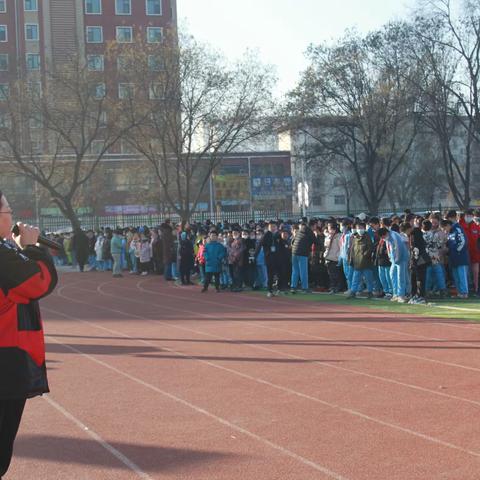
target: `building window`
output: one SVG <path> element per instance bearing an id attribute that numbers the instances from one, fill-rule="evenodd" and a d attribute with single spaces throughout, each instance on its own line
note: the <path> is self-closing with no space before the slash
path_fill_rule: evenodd
<path id="1" fill-rule="evenodd" d="M 0 54 L 0 71 L 8 71 L 9 67 L 9 59 L 8 54 Z"/>
<path id="2" fill-rule="evenodd" d="M 42 94 L 42 85 L 41 81 L 31 81 L 29 82 L 28 83 L 28 91 L 31 97 L 41 98 Z"/>
<path id="3" fill-rule="evenodd" d="M 148 65 L 149 71 L 156 72 L 161 71 L 164 69 L 164 65 L 162 61 L 159 56 L 155 55 L 148 55 Z"/>
<path id="4" fill-rule="evenodd" d="M 39 39 L 39 31 L 38 24 L 26 24 L 25 27 L 25 39 L 28 41 L 38 41 Z"/>
<path id="5" fill-rule="evenodd" d="M 7 84 L 0 84 L 0 99 L 1 101 L 6 100 L 9 96 L 9 85 Z"/>
<path id="6" fill-rule="evenodd" d="M 87 29 L 87 43 L 103 43 L 103 28 L 100 26 L 88 26 Z"/>
<path id="7" fill-rule="evenodd" d="M 162 15 L 162 0 L 146 0 L 146 11 L 147 15 Z"/>
<path id="8" fill-rule="evenodd" d="M 91 153 L 97 155 L 102 154 L 105 147 L 105 142 L 102 140 L 93 140 L 90 147 Z"/>
<path id="9" fill-rule="evenodd" d="M 149 98 L 152 100 L 160 100 L 164 98 L 164 89 L 162 84 L 160 83 L 151 83 L 149 89 Z"/>
<path id="10" fill-rule="evenodd" d="M 323 206 L 324 204 L 324 195 L 318 194 L 312 196 L 312 204 L 316 206 Z"/>
<path id="11" fill-rule="evenodd" d="M 345 195 L 335 195 L 334 198 L 334 205 L 345 205 L 346 203 Z"/>
<path id="12" fill-rule="evenodd" d="M 344 184 L 344 180 L 342 178 L 336 177 L 335 177 L 333 182 L 333 186 L 336 187 L 342 187 Z"/>
<path id="13" fill-rule="evenodd" d="M 36 70 L 40 70 L 40 54 L 27 54 L 26 62 L 27 66 L 27 70 L 33 71 Z"/>
<path id="14" fill-rule="evenodd" d="M 98 119 L 98 127 L 101 128 L 106 128 L 107 126 L 107 114 L 105 111 L 101 111 L 99 116 Z"/>
<path id="15" fill-rule="evenodd" d="M 88 55 L 87 58 L 88 70 L 91 71 L 103 71 L 104 69 L 104 56 L 102 55 Z"/>
<path id="16" fill-rule="evenodd" d="M 6 0 L 0 0 L 0 13 L 6 13 Z"/>
<path id="17" fill-rule="evenodd" d="M 8 37 L 7 26 L 5 25 L 0 25 L 0 42 L 6 42 L 8 41 Z"/>
<path id="18" fill-rule="evenodd" d="M 127 56 L 123 55 L 118 55 L 117 58 L 117 70 L 120 72 L 124 72 L 128 70 L 128 60 Z"/>
<path id="19" fill-rule="evenodd" d="M 35 114 L 37 115 L 33 115 L 29 120 L 29 125 L 30 129 L 38 129 L 42 128 L 42 118 L 40 114 Z"/>
<path id="20" fill-rule="evenodd" d="M 37 0 L 24 0 L 24 10 L 27 11 L 38 11 L 38 4 Z"/>
<path id="21" fill-rule="evenodd" d="M 85 10 L 86 14 L 95 14 L 97 15 L 102 14 L 102 5 L 101 0 L 85 0 Z"/>
<path id="22" fill-rule="evenodd" d="M 100 100 L 104 98 L 106 95 L 106 88 L 105 83 L 98 83 L 93 86 L 92 92 L 93 96 L 96 100 Z"/>
<path id="23" fill-rule="evenodd" d="M 5 128 L 10 128 L 11 126 L 10 116 L 7 114 L 3 112 L 4 113 L 0 113 L 0 128 L 7 129 Z"/>
<path id="24" fill-rule="evenodd" d="M 122 140 L 120 146 L 122 155 L 123 154 L 133 154 L 137 153 L 130 143 L 124 140 Z"/>
<path id="25" fill-rule="evenodd" d="M 115 0 L 115 11 L 116 15 L 131 15 L 131 0 Z"/>
<path id="26" fill-rule="evenodd" d="M 147 27 L 147 42 L 150 43 L 159 43 L 162 41 L 163 35 L 163 29 L 160 27 Z"/>
<path id="27" fill-rule="evenodd" d="M 118 86 L 118 95 L 119 99 L 130 99 L 134 97 L 134 84 L 130 83 L 120 83 Z"/>
<path id="28" fill-rule="evenodd" d="M 133 39 L 133 27 L 126 27 L 122 26 L 120 27 L 116 27 L 116 41 L 120 43 L 131 43 Z"/>

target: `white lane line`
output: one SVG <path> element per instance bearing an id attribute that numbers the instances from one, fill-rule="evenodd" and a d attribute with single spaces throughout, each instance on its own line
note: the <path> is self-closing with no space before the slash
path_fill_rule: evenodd
<path id="1" fill-rule="evenodd" d="M 438 360 L 412 354 L 389 350 L 378 347 L 370 346 L 361 346 L 355 348 L 374 350 L 389 354 L 389 355 L 410 358 L 425 362 L 449 366 L 466 370 L 480 372 L 480 368 Z M 268 330 L 300 335 L 314 339 L 327 340 L 331 341 L 336 339 L 307 334 L 291 330 L 284 329 L 277 327 L 272 327 L 261 324 L 257 322 L 237 321 L 237 323 L 242 323 L 254 327 L 268 329 Z M 445 340 L 388 330 L 390 332 L 431 341 L 440 342 L 444 342 Z M 104 295 L 134 302 L 138 301 L 128 298 L 115 296 L 104 292 L 101 288 L 111 282 L 106 282 L 99 285 L 97 291 Z M 473 343 L 452 341 L 446 340 L 450 343 L 465 346 L 473 346 L 477 348 L 480 346 Z M 163 308 L 192 313 L 192 311 L 163 306 Z M 362 327 L 370 330 L 384 332 L 387 330 L 370 327 Z M 334 324 L 346 327 L 343 323 L 331 321 L 328 324 Z M 155 293 L 139 286 L 139 290 L 149 293 Z M 341 367 L 330 365 L 333 368 L 343 369 Z M 207 314 L 206 318 L 217 318 Z M 197 316 L 205 316 L 204 314 L 196 313 Z M 162 294 L 164 296 L 175 297 L 167 294 Z M 150 303 L 150 305 L 161 306 L 158 304 Z M 354 325 L 359 328 L 363 326 Z M 127 287 L 120 287 L 121 288 L 129 288 Z M 92 292 L 91 290 L 83 289 Z"/>
<path id="2" fill-rule="evenodd" d="M 70 345 L 65 344 L 51 336 L 47 336 L 47 338 L 79 355 L 83 356 L 91 361 L 100 365 L 146 388 L 164 396 L 198 413 L 210 418 L 223 425 L 244 435 L 249 437 L 298 461 L 306 466 L 310 467 L 336 480 L 348 480 L 347 478 L 302 456 L 298 454 L 235 424 L 177 396 L 172 394 L 134 376 L 122 371 L 107 363 Z"/>
<path id="3" fill-rule="evenodd" d="M 140 478 L 147 480 L 154 480 L 131 460 L 118 450 L 107 442 L 98 434 L 83 423 L 71 413 L 52 399 L 50 395 L 46 395 L 46 396 L 41 397 L 54 408 L 77 426 L 84 433 L 91 437 L 96 442 L 100 445 L 118 460 L 135 473 Z"/>
<path id="4" fill-rule="evenodd" d="M 480 406 L 480 402 L 466 398 L 441 392 L 417 385 L 403 382 L 389 378 L 371 374 L 354 369 L 317 361 L 271 348 L 251 344 L 247 341 L 236 340 L 221 336 L 200 331 L 185 327 L 180 327 L 163 322 L 159 320 L 148 319 L 144 317 L 138 317 L 144 320 L 157 324 L 199 335 L 218 339 L 243 345 L 250 348 L 277 354 L 283 357 L 306 361 L 311 364 L 319 367 L 337 370 L 355 374 L 368 378 L 408 388 L 437 396 L 478 406 Z M 43 307 L 43 309 L 53 313 L 77 320 L 90 326 L 122 337 L 131 339 L 148 346 L 158 347 L 158 344 L 131 336 L 122 332 L 104 327 L 87 321 L 82 319 L 70 317 L 66 314 L 52 309 Z M 273 330 L 293 334 L 297 334 L 309 338 L 324 339 L 320 337 L 284 329 L 275 328 Z M 174 353 L 181 356 L 188 357 L 187 355 L 167 347 L 162 344 L 162 349 L 166 351 Z M 227 368 L 201 359 L 195 359 L 219 369 L 228 370 Z M 272 330 L 270 327 L 256 324 L 257 327 Z M 358 347 L 361 348 L 370 348 L 368 347 Z"/>
<path id="5" fill-rule="evenodd" d="M 455 310 L 467 312 L 476 313 L 480 315 L 480 309 L 472 309 L 464 307 L 444 306 L 438 305 L 434 305 L 434 308 L 447 309 L 451 310 Z"/>
<path id="6" fill-rule="evenodd" d="M 422 433 L 366 415 L 355 410 L 327 402 L 316 397 L 312 397 L 297 391 L 267 381 L 259 378 L 249 376 L 243 373 L 232 369 L 227 369 L 232 373 L 267 385 L 273 388 L 279 389 L 300 397 L 315 401 L 329 407 L 390 428 L 395 429 L 437 444 L 473 455 L 480 458 L 480 453 L 466 449 L 462 447 Z M 121 314 L 125 316 L 134 317 L 159 324 L 163 323 L 133 314 L 131 314 L 111 309 L 107 307 L 89 304 L 85 302 L 65 296 L 59 292 L 59 295 L 68 300 L 106 310 Z M 178 327 L 179 329 L 203 335 L 226 339 L 226 338 L 200 332 L 186 328 Z M 272 351 L 281 355 L 286 355 L 281 352 L 275 352 L 274 350 L 261 347 L 267 351 Z M 103 294 L 105 296 L 117 297 L 115 295 Z M 209 316 L 205 314 L 198 314 L 201 316 Z M 187 310 L 181 309 L 180 310 L 189 313 Z M 110 282 L 99 285 L 99 289 L 104 284 Z M 163 308 L 174 308 L 165 306 Z M 167 324 L 166 325 L 171 327 L 171 325 Z M 197 359 L 190 357 L 195 360 Z"/>
<path id="7" fill-rule="evenodd" d="M 443 322 L 432 322 L 426 317 L 419 316 L 415 318 L 416 321 L 422 318 L 424 325 L 442 325 L 454 328 L 467 329 L 475 329 L 480 332 L 480 324 L 476 327 L 472 325 L 460 325 Z M 333 311 L 327 313 L 335 314 L 335 308 L 339 306 L 335 304 L 309 304 L 301 303 L 302 307 L 309 309 L 312 315 L 317 315 L 322 312 L 318 312 L 318 306 L 320 305 Z M 386 312 L 382 313 L 381 311 L 372 309 L 367 315 L 371 317 L 384 317 L 386 313 L 391 318 L 400 318 L 405 319 L 409 323 L 405 315 L 400 312 Z M 158 295 L 169 295 L 164 293 L 148 291 L 141 286 L 149 281 L 148 278 L 137 282 L 137 288 L 148 293 L 154 293 Z M 464 307 L 457 307 L 439 306 L 437 305 L 434 307 L 464 310 L 480 314 L 480 309 L 475 310 L 467 309 Z M 276 298 L 274 303 L 279 303 L 291 306 L 295 305 L 284 298 Z M 266 305 L 264 299 L 258 296 L 250 295 L 249 300 L 260 302 L 262 305 Z M 214 305 L 218 306 L 219 302 L 208 301 L 202 298 L 194 301 L 201 303 Z M 220 302 L 221 305 L 227 307 L 235 309 L 243 310 L 243 307 L 226 303 Z M 270 313 L 270 309 L 250 308 L 250 310 L 266 313 Z M 367 314 L 366 311 L 359 312 L 362 316 Z M 179 296 L 185 299 L 189 299 L 189 297 Z M 351 305 L 339 305 L 349 307 Z M 184 292 L 179 288 L 178 290 Z M 353 311 L 352 314 L 357 313 Z"/>

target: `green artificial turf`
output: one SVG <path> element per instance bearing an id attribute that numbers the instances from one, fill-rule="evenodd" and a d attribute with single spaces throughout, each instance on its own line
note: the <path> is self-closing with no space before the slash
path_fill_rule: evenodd
<path id="1" fill-rule="evenodd" d="M 323 303 L 328 304 L 352 306 L 376 310 L 380 310 L 391 313 L 430 317 L 467 320 L 480 322 L 480 299 L 470 299 L 466 300 L 448 299 L 444 300 L 438 299 L 430 299 L 428 305 L 417 305 L 401 304 L 382 299 L 369 299 L 365 298 L 347 299 L 341 294 L 331 295 L 323 293 L 316 293 L 308 294 L 298 293 L 294 295 L 291 294 L 279 297 L 292 301 Z"/>

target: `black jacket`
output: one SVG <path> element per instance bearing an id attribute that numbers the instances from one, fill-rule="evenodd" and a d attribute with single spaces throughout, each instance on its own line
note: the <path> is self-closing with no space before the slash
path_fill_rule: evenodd
<path id="1" fill-rule="evenodd" d="M 310 254 L 312 246 L 315 240 L 315 236 L 311 229 L 307 227 L 304 232 L 298 230 L 293 239 L 292 244 L 292 255 L 300 256 L 304 256 L 308 257 Z"/>
<path id="2" fill-rule="evenodd" d="M 262 239 L 257 247 L 257 255 L 260 248 L 264 249 L 265 262 L 266 264 L 275 262 L 279 262 L 281 258 L 281 250 L 284 243 L 285 243 L 281 236 L 279 232 L 274 233 L 267 231 L 264 235 Z"/>

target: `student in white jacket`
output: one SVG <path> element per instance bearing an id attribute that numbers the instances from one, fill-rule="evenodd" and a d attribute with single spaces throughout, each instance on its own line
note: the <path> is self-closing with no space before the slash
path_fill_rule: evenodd
<path id="1" fill-rule="evenodd" d="M 341 246 L 340 242 L 341 236 L 337 223 L 333 221 L 329 221 L 327 224 L 327 228 L 325 234 L 325 249 L 324 256 L 330 280 L 330 293 L 333 294 L 337 293 L 340 289 L 341 283 L 339 260 Z"/>

